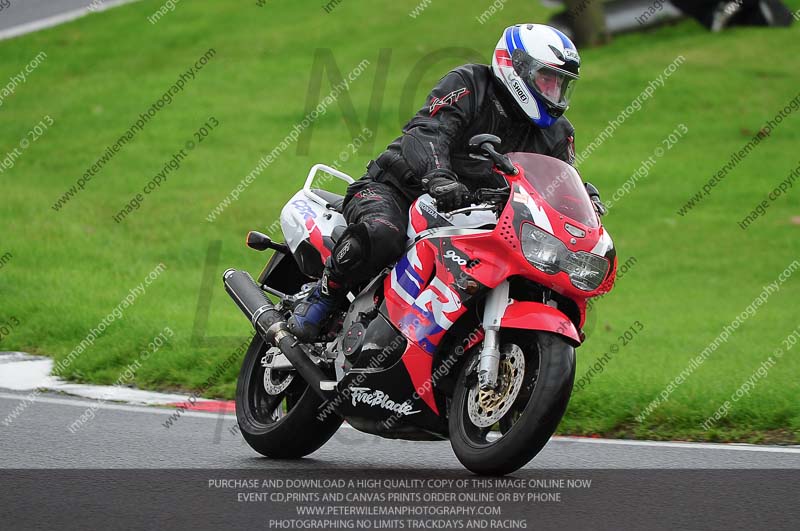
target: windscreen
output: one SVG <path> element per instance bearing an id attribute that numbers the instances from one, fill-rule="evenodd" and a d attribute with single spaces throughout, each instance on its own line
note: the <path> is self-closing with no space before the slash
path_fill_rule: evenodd
<path id="1" fill-rule="evenodd" d="M 551 206 L 558 212 L 578 222 L 591 228 L 599 227 L 597 216 L 578 172 L 570 165 L 558 159 L 544 155 L 529 153 L 509 153 L 511 161 L 522 166 L 525 178 L 547 202 Z"/>

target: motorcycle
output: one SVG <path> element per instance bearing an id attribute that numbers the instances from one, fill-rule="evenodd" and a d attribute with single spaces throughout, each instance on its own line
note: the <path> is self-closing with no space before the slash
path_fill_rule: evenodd
<path id="1" fill-rule="evenodd" d="M 332 437 L 345 419 L 356 430 L 385 437 L 412 440 L 449 440 L 456 456 L 466 468 L 477 474 L 501 475 L 513 472 L 532 460 L 554 433 L 566 409 L 571 394 L 575 372 L 575 349 L 583 343 L 587 300 L 612 290 L 617 266 L 616 251 L 575 168 L 557 159 L 533 153 L 498 154 L 499 137 L 479 134 L 470 140 L 471 157 L 492 161 L 494 170 L 505 178 L 507 187 L 473 191 L 470 206 L 446 213 L 439 212 L 432 197 L 423 194 L 410 206 L 407 251 L 397 262 L 348 295 L 349 306 L 338 311 L 314 343 L 301 343 L 287 330 L 286 321 L 293 308 L 310 293 L 346 223 L 341 213 L 342 196 L 312 186 L 319 171 L 352 184 L 352 178 L 336 169 L 318 164 L 311 168 L 302 190 L 293 196 L 282 210 L 280 221 L 286 242 L 277 242 L 258 232 L 249 232 L 246 244 L 255 250 L 275 250 L 257 282 L 245 271 L 229 269 L 222 275 L 225 289 L 257 331 L 243 361 L 236 390 L 236 414 L 241 433 L 252 449 L 270 458 L 298 458 L 314 452 Z"/>

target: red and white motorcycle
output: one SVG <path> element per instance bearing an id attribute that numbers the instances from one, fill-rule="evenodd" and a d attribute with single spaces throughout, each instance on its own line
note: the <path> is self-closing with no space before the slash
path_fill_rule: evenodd
<path id="1" fill-rule="evenodd" d="M 349 307 L 341 310 L 314 344 L 302 344 L 288 332 L 285 321 L 297 302 L 308 295 L 346 224 L 340 212 L 342 196 L 311 187 L 318 171 L 349 182 L 353 178 L 324 165 L 313 166 L 304 186 L 285 206 L 280 217 L 286 243 L 279 243 L 256 231 L 248 234 L 248 247 L 276 250 L 256 282 L 247 272 L 230 269 L 224 273 L 224 287 L 253 325 L 257 333 L 245 357 L 239 377 L 236 400 L 237 419 L 243 436 L 256 451 L 273 458 L 301 457 L 315 451 L 333 435 L 345 418 L 357 430 L 386 437 L 416 440 L 449 440 L 457 457 L 466 468 L 479 474 L 505 474 L 524 466 L 542 449 L 557 427 L 570 399 L 575 370 L 575 348 L 582 344 L 587 299 L 609 292 L 614 283 L 617 260 L 613 242 L 603 227 L 576 169 L 558 159 L 531 153 L 498 154 L 498 138 L 480 134 L 471 140 L 474 156 L 492 160 L 509 185 L 505 188 L 477 190 L 472 206 L 444 214 L 437 212 L 434 201 L 425 194 L 411 205 L 406 254 L 350 297 Z"/>

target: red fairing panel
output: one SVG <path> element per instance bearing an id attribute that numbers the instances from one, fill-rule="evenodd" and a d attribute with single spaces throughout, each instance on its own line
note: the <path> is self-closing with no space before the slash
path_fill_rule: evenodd
<path id="1" fill-rule="evenodd" d="M 306 227 L 309 232 L 309 238 L 311 243 L 320 253 L 323 265 L 331 255 L 331 250 L 326 247 L 322 233 L 318 225 L 315 223 L 313 218 L 310 217 L 306 219 Z"/>
<path id="2" fill-rule="evenodd" d="M 405 366 L 411 379 L 416 393 L 431 409 L 435 414 L 439 415 L 433 392 L 432 371 L 432 367 L 433 357 L 426 352 L 414 343 L 409 342 L 406 350 L 401 359 Z"/>
<path id="3" fill-rule="evenodd" d="M 578 345 L 582 343 L 577 330 L 571 320 L 560 311 L 550 306 L 541 303 L 526 301 L 513 301 L 506 309 L 501 321 L 501 328 L 513 328 L 546 331 L 562 335 L 574 341 Z"/>
<path id="4" fill-rule="evenodd" d="M 435 413 L 439 414 L 432 391 L 431 370 L 434 353 L 449 328 L 466 310 L 453 286 L 456 280 L 441 259 L 437 241 L 423 240 L 414 246 L 402 257 L 384 282 L 386 307 L 389 319 L 409 341 L 402 359 L 418 395 Z"/>

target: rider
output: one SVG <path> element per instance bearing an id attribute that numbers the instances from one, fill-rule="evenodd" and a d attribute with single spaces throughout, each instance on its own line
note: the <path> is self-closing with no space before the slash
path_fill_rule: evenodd
<path id="1" fill-rule="evenodd" d="M 348 187 L 342 211 L 349 225 L 334 248 L 320 281 L 311 294 L 297 306 L 288 323 L 289 330 L 304 342 L 314 340 L 334 309 L 341 304 L 348 289 L 372 277 L 402 254 L 405 247 L 410 203 L 424 193 L 431 194 L 442 213 L 468 205 L 471 190 L 481 187 L 504 187 L 506 183 L 492 168 L 492 162 L 471 158 L 468 153 L 468 140 L 476 134 L 491 133 L 503 140 L 498 152 L 532 152 L 553 156 L 571 164 L 575 161 L 574 128 L 563 115 L 579 75 L 580 57 L 574 44 L 559 30 L 545 25 L 521 24 L 506 28 L 495 49 L 491 65 L 469 64 L 456 68 L 443 77 L 429 95 L 425 105 L 403 129 L 403 133 L 375 160 L 370 162 L 363 177 Z M 599 196 L 591 197 L 600 211 Z"/>

